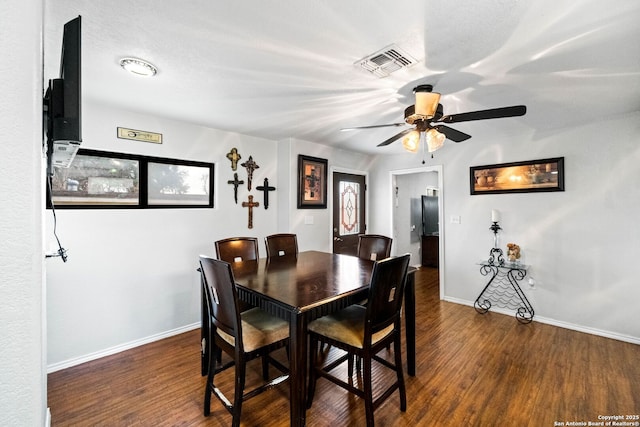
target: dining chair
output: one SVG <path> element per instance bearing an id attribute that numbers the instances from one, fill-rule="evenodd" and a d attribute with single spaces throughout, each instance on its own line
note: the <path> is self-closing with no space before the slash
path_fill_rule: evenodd
<path id="1" fill-rule="evenodd" d="M 280 234 L 275 234 L 265 237 L 265 243 L 267 254 L 267 258 L 296 255 L 298 252 L 297 235 L 289 233 L 278 233 Z"/>
<path id="2" fill-rule="evenodd" d="M 386 236 L 374 234 L 364 234 L 358 236 L 358 246 L 357 253 L 359 258 L 376 261 L 377 260 L 381 260 L 389 257 L 391 251 L 392 239 Z M 359 300 L 358 304 L 362 305 L 366 305 L 369 291 L 367 290 L 360 293 L 356 299 Z"/>
<path id="3" fill-rule="evenodd" d="M 232 237 L 230 238 L 222 239 L 215 242 L 215 248 L 218 259 L 231 263 L 250 260 L 255 260 L 259 258 L 258 239 L 254 237 Z"/>
<path id="4" fill-rule="evenodd" d="M 371 279 L 368 306 L 352 305 L 336 313 L 321 317 L 309 323 L 308 334 L 310 339 L 309 364 L 310 368 L 307 407 L 311 407 L 313 401 L 317 378 L 323 377 L 361 398 L 365 400 L 366 423 L 368 427 L 374 426 L 373 413 L 395 390 L 399 390 L 401 411 L 406 411 L 406 396 L 401 357 L 401 309 L 410 255 L 406 254 L 401 256 L 385 259 L 374 264 Z M 347 361 L 351 366 L 354 354 L 363 360 L 362 388 L 355 387 L 350 378 L 346 381 L 329 372 Z M 395 371 L 396 379 L 383 393 L 376 393 L 377 398 L 373 400 L 372 367 L 373 360 L 381 366 Z M 327 343 L 346 352 L 344 355 L 326 364 L 318 362 L 318 343 Z M 377 354 L 389 344 L 393 344 L 394 362 L 390 362 Z M 348 372 L 351 377 L 353 370 L 350 366 Z"/>
<path id="5" fill-rule="evenodd" d="M 367 259 L 375 261 L 384 259 L 389 257 L 391 251 L 392 239 L 386 236 L 374 234 L 365 234 L 359 236 L 358 245 L 358 258 Z"/>
<path id="6" fill-rule="evenodd" d="M 200 267 L 203 280 L 207 291 L 206 296 L 211 320 L 210 336 L 217 348 L 230 356 L 232 360 L 224 364 L 218 363 L 215 357 L 210 357 L 204 400 L 204 416 L 210 415 L 211 394 L 215 395 L 232 415 L 232 426 L 236 427 L 240 425 L 241 410 L 243 402 L 287 380 L 289 376 L 287 368 L 271 356 L 271 352 L 289 345 L 289 326 L 287 322 L 258 308 L 254 308 L 241 313 L 238 307 L 238 297 L 231 265 L 227 262 L 200 255 Z M 262 356 L 263 384 L 245 393 L 246 363 Z M 235 367 L 235 389 L 233 399 L 228 399 L 215 384 L 216 375 L 231 367 Z M 284 374 L 270 380 L 268 370 L 270 363 Z"/>

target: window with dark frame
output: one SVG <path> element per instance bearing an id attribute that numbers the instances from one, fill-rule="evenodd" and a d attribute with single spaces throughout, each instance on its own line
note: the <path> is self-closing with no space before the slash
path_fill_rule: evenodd
<path id="1" fill-rule="evenodd" d="M 200 162 L 82 149 L 77 154 L 69 168 L 57 168 L 51 182 L 50 196 L 47 200 L 48 208 L 52 207 L 65 209 L 92 208 L 106 209 L 113 208 L 213 208 L 214 170 L 214 163 Z"/>

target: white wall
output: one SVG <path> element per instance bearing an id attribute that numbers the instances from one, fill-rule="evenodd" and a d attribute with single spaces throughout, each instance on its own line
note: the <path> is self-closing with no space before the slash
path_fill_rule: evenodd
<path id="1" fill-rule="evenodd" d="M 48 270 L 49 343 L 48 350 L 49 370 L 53 371 L 198 326 L 200 289 L 196 269 L 198 254 L 215 255 L 213 241 L 237 235 L 257 236 L 262 242 L 267 234 L 290 231 L 298 234 L 300 250 L 330 250 L 329 229 L 329 209 L 297 210 L 297 154 L 327 158 L 330 166 L 353 166 L 367 170 L 371 157 L 337 150 L 317 144 L 295 140 L 276 142 L 113 109 L 85 101 L 83 115 L 83 148 L 88 148 L 153 156 L 212 162 L 216 164 L 215 209 L 83 210 L 57 210 L 58 232 L 64 247 L 68 249 L 69 261 L 52 263 Z M 226 183 L 234 176 L 226 155 L 234 146 L 245 162 L 251 154 L 260 167 L 254 172 L 253 189 L 249 194 L 245 167 L 238 166 L 239 178 L 245 181 L 238 194 L 239 204 L 250 194 L 262 205 L 254 210 L 254 229 L 247 229 L 248 210 L 233 202 L 233 186 Z M 162 133 L 164 142 L 160 145 L 117 139 L 115 130 L 119 126 Z M 255 190 L 266 176 L 277 191 L 270 193 L 270 207 L 264 210 L 262 193 Z M 53 228 L 52 215 L 47 211 L 47 225 L 49 232 Z M 305 215 L 313 217 L 313 224 L 304 224 Z M 48 246 L 55 247 L 52 235 L 48 233 Z M 264 247 L 261 242 L 260 251 L 264 255 Z"/>
<path id="2" fill-rule="evenodd" d="M 44 260 L 42 245 L 43 226 L 42 221 L 43 186 L 42 161 L 42 51 L 41 47 L 42 21 L 42 1 L 8 0 L 2 2 L 2 16 L 0 26 L 0 51 L 2 55 L 0 66 L 0 79 L 4 82 L 0 101 L 0 253 L 0 324 L 2 328 L 0 335 L 0 426 L 43 426 L 46 419 L 46 376 L 44 351 L 46 340 L 44 332 L 43 280 Z"/>
<path id="3" fill-rule="evenodd" d="M 328 193 L 330 198 L 332 191 L 332 181 L 331 170 L 336 169 L 343 171 L 368 172 L 373 161 L 373 157 L 344 150 L 333 149 L 327 146 L 300 140 L 292 139 L 288 141 L 281 141 L 280 144 L 288 144 L 288 148 L 290 167 L 289 186 L 291 190 L 287 202 L 288 206 L 281 206 L 281 210 L 287 212 L 289 216 L 289 231 L 298 234 L 300 251 L 311 250 L 332 251 L 331 228 L 332 217 L 331 200 L 328 200 L 328 209 L 297 209 L 297 163 L 299 154 L 328 159 Z M 305 224 L 305 217 L 311 218 L 312 224 Z M 369 186 L 369 193 L 374 192 Z"/>
<path id="4" fill-rule="evenodd" d="M 158 336 L 198 325 L 200 292 L 197 271 L 198 254 L 215 255 L 213 241 L 236 235 L 256 236 L 262 241 L 266 235 L 277 232 L 278 203 L 273 192 L 269 209 L 264 210 L 262 193 L 254 190 L 267 177 L 272 185 L 278 181 L 276 142 L 229 133 L 164 119 L 115 110 L 85 101 L 83 115 L 83 148 L 87 148 L 216 163 L 215 209 L 77 210 L 57 210 L 58 234 L 69 255 L 69 262 L 50 262 L 47 274 L 48 292 L 48 357 L 50 368 L 54 370 L 108 353 Z M 253 229 L 248 229 L 248 210 L 240 205 L 248 197 L 246 169 L 238 165 L 238 176 L 246 182 L 239 190 L 237 206 L 233 199 L 233 186 L 226 183 L 234 176 L 226 155 L 233 147 L 237 148 L 244 162 L 252 155 L 259 168 L 254 172 L 252 193 L 261 206 L 254 209 Z M 118 126 L 163 133 L 163 144 L 159 145 L 115 138 Z M 47 211 L 47 245 L 54 247 L 51 212 Z M 263 243 L 258 249 L 264 254 Z"/>
<path id="5" fill-rule="evenodd" d="M 477 136 L 460 144 L 447 144 L 427 163 L 443 165 L 444 229 L 444 261 L 445 299 L 471 305 L 485 284 L 476 263 L 487 258 L 494 237 L 489 229 L 491 209 L 499 209 L 502 214 L 500 242 L 503 249 L 507 242 L 516 242 L 522 247 L 524 263 L 531 265 L 528 275 L 536 280 L 536 290 L 531 290 L 524 284 L 525 293 L 534 307 L 536 320 L 634 342 L 640 343 L 640 325 L 637 321 L 635 302 L 640 300 L 640 289 L 637 285 L 637 261 L 640 257 L 640 226 L 636 223 L 640 213 L 640 146 L 637 142 L 640 126 L 640 113 L 575 128 L 534 133 L 528 130 L 516 135 L 501 135 L 498 129 L 490 138 Z M 565 192 L 491 195 L 469 195 L 469 166 L 545 158 L 565 157 Z M 419 166 L 421 158 L 408 155 L 378 157 L 371 175 L 376 187 L 390 187 L 389 171 Z M 391 208 L 391 202 L 383 191 L 371 202 L 380 213 L 373 218 L 382 221 L 378 226 L 383 227 Z M 461 216 L 461 224 L 451 224 L 451 216 Z M 608 129 L 604 140 L 602 129 Z"/>

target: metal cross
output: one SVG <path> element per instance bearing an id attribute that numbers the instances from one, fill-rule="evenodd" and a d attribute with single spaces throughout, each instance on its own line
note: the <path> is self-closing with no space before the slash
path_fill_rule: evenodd
<path id="1" fill-rule="evenodd" d="M 269 186 L 268 178 L 264 178 L 264 182 L 263 186 L 259 186 L 255 188 L 259 191 L 263 191 L 264 195 L 263 197 L 264 203 L 264 208 L 268 210 L 269 202 L 269 191 L 273 191 L 277 189 L 276 188 L 271 186 Z"/>
<path id="2" fill-rule="evenodd" d="M 242 202 L 242 206 L 244 207 L 248 207 L 248 228 L 251 229 L 253 228 L 253 208 L 259 206 L 259 202 L 253 202 L 253 195 L 249 195 L 248 198 L 248 202 Z"/>
<path id="3" fill-rule="evenodd" d="M 320 181 L 320 177 L 316 175 L 316 169 L 312 167 L 310 171 L 310 174 L 305 176 L 305 178 L 307 181 L 309 186 L 310 196 L 312 199 L 315 196 L 314 191 L 316 188 L 316 184 Z"/>
<path id="4" fill-rule="evenodd" d="M 228 181 L 227 180 L 228 184 L 232 184 L 234 187 L 234 198 L 236 205 L 238 202 L 238 188 L 240 184 L 244 184 L 244 181 L 240 180 L 238 180 L 238 174 L 234 172 L 234 179 Z"/>
<path id="5" fill-rule="evenodd" d="M 238 153 L 237 148 L 233 147 L 231 150 L 226 156 L 231 162 L 231 167 L 233 171 L 237 170 L 237 162 L 241 159 L 241 155 Z"/>
<path id="6" fill-rule="evenodd" d="M 254 170 L 259 168 L 259 167 L 253 160 L 251 155 L 248 160 L 240 165 L 244 167 L 247 169 L 248 177 L 248 190 L 251 190 L 252 186 L 252 179 Z"/>

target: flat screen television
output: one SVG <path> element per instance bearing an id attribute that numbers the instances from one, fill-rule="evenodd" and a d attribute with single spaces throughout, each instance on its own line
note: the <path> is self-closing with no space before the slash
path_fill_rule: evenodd
<path id="1" fill-rule="evenodd" d="M 69 167 L 79 148 L 82 141 L 81 128 L 81 102 L 82 93 L 81 86 L 81 15 L 64 25 L 60 71 L 60 77 L 49 80 L 49 85 L 45 95 L 44 102 L 46 112 L 45 116 L 47 135 L 47 172 L 49 176 L 53 176 L 55 167 Z"/>

